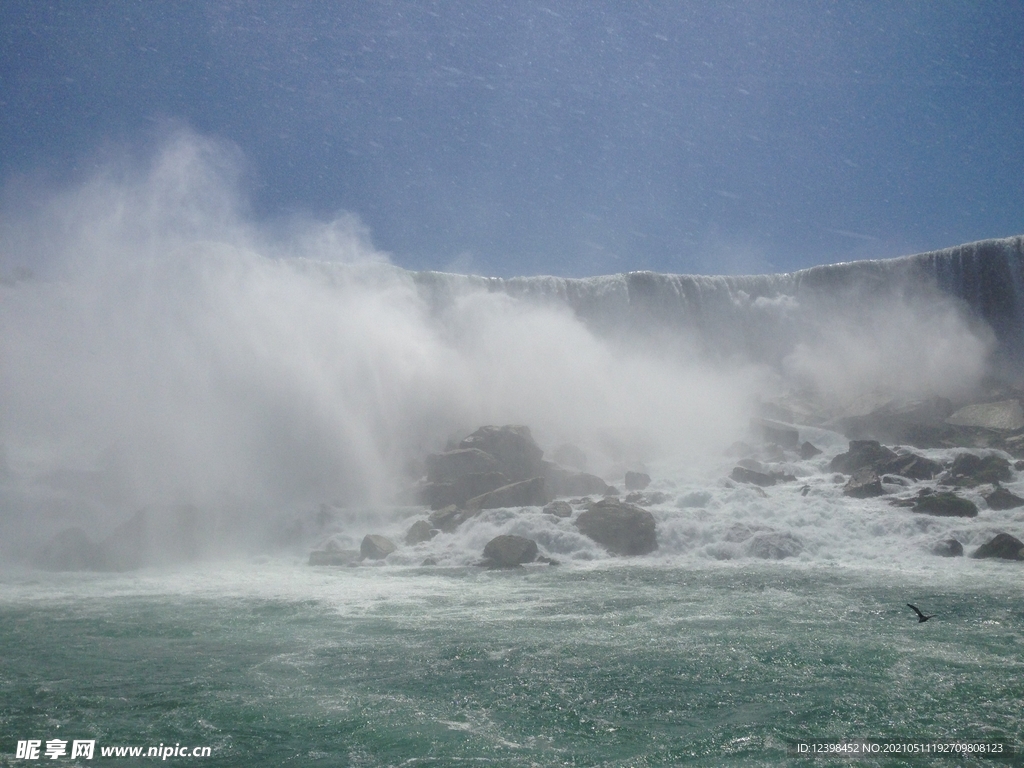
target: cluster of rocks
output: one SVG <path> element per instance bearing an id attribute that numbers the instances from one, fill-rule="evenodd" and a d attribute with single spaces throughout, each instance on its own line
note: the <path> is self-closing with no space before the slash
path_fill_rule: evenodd
<path id="1" fill-rule="evenodd" d="M 573 503 L 583 509 L 573 523 L 580 532 L 616 555 L 644 555 L 657 549 L 655 521 L 651 513 L 632 502 L 646 500 L 642 493 L 652 479 L 644 473 L 628 472 L 625 478 L 626 488 L 634 492 L 624 500 L 618 500 L 618 490 L 597 476 L 585 472 L 585 455 L 574 446 L 562 446 L 555 455 L 574 466 L 570 468 L 545 459 L 526 425 L 483 426 L 449 450 L 426 457 L 426 476 L 418 488 L 419 501 L 433 510 L 427 519 L 414 522 L 404 540 L 410 547 L 441 534 L 454 532 L 459 526 L 488 509 L 542 506 L 545 513 L 564 518 L 574 515 L 574 505 L 557 497 L 579 497 Z M 491 567 L 515 567 L 529 562 L 554 562 L 539 556 L 536 541 L 517 536 L 499 535 L 485 546 L 481 564 Z M 383 559 L 398 547 L 383 536 L 371 535 L 364 538 L 360 551 L 329 549 L 311 552 L 310 565 L 349 565 L 368 559 Z M 589 495 L 603 496 L 595 502 Z"/>
<path id="2" fill-rule="evenodd" d="M 960 453 L 951 463 L 943 464 L 904 448 L 892 449 L 873 439 L 855 439 L 850 441 L 848 451 L 833 458 L 828 467 L 841 483 L 845 476 L 844 495 L 854 498 L 891 497 L 890 503 L 917 513 L 946 517 L 976 518 L 980 511 L 975 503 L 957 493 L 957 489 L 977 489 L 991 510 L 1004 510 L 1024 506 L 1024 500 L 1001 485 L 1013 479 L 1013 469 L 1024 469 L 1024 461 L 1011 462 L 996 454 L 980 455 L 969 452 Z M 752 425 L 766 443 L 761 453 L 776 461 L 784 461 L 787 451 L 799 453 L 804 460 L 822 452 L 809 442 L 800 443 L 798 430 L 789 425 L 766 419 L 754 419 Z M 729 476 L 733 481 L 750 484 L 759 489 L 797 480 L 794 476 L 770 468 L 751 458 L 739 460 Z M 1009 559 L 1021 559 L 1013 537 L 1002 533 L 974 553 L 974 557 L 1005 557 Z M 963 555 L 963 546 L 958 540 L 951 539 L 939 543 L 933 551 L 942 556 Z M 935 480 L 935 487 L 920 488 L 913 496 L 899 496 L 899 492 L 915 483 Z M 731 450 L 735 456 L 755 452 L 749 445 L 737 444 Z M 965 413 L 985 413 L 996 424 L 994 410 L 978 407 Z M 805 495 L 810 486 L 803 486 Z"/>

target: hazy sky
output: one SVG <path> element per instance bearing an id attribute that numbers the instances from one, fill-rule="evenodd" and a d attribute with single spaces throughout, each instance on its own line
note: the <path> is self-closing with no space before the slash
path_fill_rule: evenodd
<path id="1" fill-rule="evenodd" d="M 546 273 L 579 276 L 639 269 L 719 273 L 790 270 L 819 263 L 911 252 L 1024 232 L 1024 2 L 949 2 L 521 2 L 466 0 L 443 2 L 57 2 L 4 0 L 0 5 L 0 172 L 9 202 L 19 189 L 74 183 L 122 155 L 142 161 L 176 125 L 238 146 L 247 166 L 242 183 L 256 219 L 355 212 L 398 265 L 502 275 Z"/>

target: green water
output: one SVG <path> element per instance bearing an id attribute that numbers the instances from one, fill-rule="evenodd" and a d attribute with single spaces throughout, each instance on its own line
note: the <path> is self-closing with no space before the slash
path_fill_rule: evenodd
<path id="1" fill-rule="evenodd" d="M 513 572 L 395 568 L 321 569 L 275 563 L 193 574 L 20 576 L 7 578 L 0 593 L 0 764 L 155 765 L 159 758 L 101 758 L 100 745 L 186 744 L 212 747 L 211 758 L 170 757 L 166 764 L 218 766 L 617 766 L 841 764 L 794 757 L 789 742 L 862 738 L 1008 740 L 1024 739 L 1024 607 L 1017 564 L 981 564 L 971 580 L 931 571 L 796 568 L 772 565 L 691 569 L 666 567 L 531 568 Z M 94 760 L 14 760 L 18 739 L 96 739 Z M 857 763 L 869 765 L 1009 764 L 934 757 L 909 760 L 876 758 Z M 904 603 L 910 600 L 938 616 L 920 626 Z"/>

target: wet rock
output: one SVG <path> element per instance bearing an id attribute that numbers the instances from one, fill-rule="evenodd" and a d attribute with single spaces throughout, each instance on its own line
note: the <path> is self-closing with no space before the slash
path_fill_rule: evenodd
<path id="1" fill-rule="evenodd" d="M 544 475 L 542 463 L 543 452 L 534 441 L 528 427 L 519 425 L 507 425 L 505 426 L 483 426 L 459 443 L 459 448 L 464 449 L 474 448 L 483 451 L 496 459 L 498 463 L 497 469 L 515 483 Z"/>
<path id="2" fill-rule="evenodd" d="M 372 534 L 368 534 L 363 539 L 360 546 L 360 555 L 361 559 L 367 559 L 378 560 L 386 558 L 388 555 L 397 550 L 397 545 L 389 539 L 381 535 Z"/>
<path id="3" fill-rule="evenodd" d="M 429 525 L 445 533 L 451 533 L 463 523 L 467 520 L 479 514 L 480 509 L 470 509 L 460 508 L 454 505 L 450 505 L 432 513 L 428 518 Z"/>
<path id="4" fill-rule="evenodd" d="M 642 472 L 626 471 L 624 482 L 627 491 L 643 491 L 650 483 L 652 478 L 647 474 Z"/>
<path id="5" fill-rule="evenodd" d="M 427 477 L 430 482 L 439 483 L 450 482 L 464 475 L 494 472 L 498 471 L 498 460 L 492 455 L 476 447 L 454 449 L 440 454 L 429 455 L 426 459 Z"/>
<path id="6" fill-rule="evenodd" d="M 782 532 L 762 532 L 754 535 L 747 544 L 747 551 L 750 556 L 764 559 L 779 560 L 798 555 L 803 551 L 804 544 L 800 538 L 790 533 Z"/>
<path id="7" fill-rule="evenodd" d="M 561 518 L 567 518 L 572 516 L 573 512 L 572 506 L 567 501 L 553 501 L 545 506 L 542 511 L 545 513 Z"/>
<path id="8" fill-rule="evenodd" d="M 852 440 L 846 453 L 840 454 L 833 458 L 829 466 L 831 470 L 851 474 L 860 469 L 870 468 L 877 472 L 877 466 L 893 460 L 897 458 L 897 454 L 874 440 Z"/>
<path id="9" fill-rule="evenodd" d="M 932 554 L 943 557 L 956 557 L 963 556 L 963 545 L 958 540 L 951 538 L 942 541 L 936 544 L 931 550 Z"/>
<path id="10" fill-rule="evenodd" d="M 1000 533 L 988 542 L 980 547 L 973 553 L 972 557 L 981 559 L 988 558 L 996 558 L 1012 560 L 1024 560 L 1024 542 L 1006 533 Z"/>
<path id="11" fill-rule="evenodd" d="M 880 473 L 889 473 L 915 480 L 925 480 L 933 478 L 941 472 L 943 468 L 940 463 L 912 453 L 898 454 L 894 459 L 883 463 L 875 468 Z"/>
<path id="12" fill-rule="evenodd" d="M 404 540 L 406 545 L 414 545 L 431 540 L 435 536 L 441 531 L 432 527 L 429 522 L 425 520 L 418 520 L 410 528 L 407 533 Z"/>
<path id="13" fill-rule="evenodd" d="M 358 564 L 361 558 L 359 551 L 346 549 L 333 549 L 329 550 L 315 550 L 310 553 L 308 564 L 312 566 L 353 566 Z"/>
<path id="14" fill-rule="evenodd" d="M 550 496 L 573 496 L 591 494 L 605 494 L 612 488 L 602 479 L 594 475 L 579 471 L 567 469 L 551 462 L 543 461 L 543 465 L 547 491 Z"/>
<path id="15" fill-rule="evenodd" d="M 962 453 L 956 457 L 946 479 L 948 483 L 962 487 L 972 487 L 982 484 L 996 484 L 1010 481 L 1012 477 L 1009 461 L 997 455 L 988 455 L 984 457 L 969 453 Z"/>
<path id="16" fill-rule="evenodd" d="M 942 464 L 909 452 L 898 454 L 874 440 L 855 440 L 850 442 L 848 452 L 836 456 L 829 465 L 831 470 L 852 474 L 861 469 L 870 469 L 879 475 L 892 474 L 919 480 L 930 479 L 942 471 Z"/>
<path id="17" fill-rule="evenodd" d="M 877 474 L 871 468 L 861 468 L 854 471 L 843 490 L 844 495 L 854 498 L 868 498 L 880 496 L 886 493 Z"/>
<path id="18" fill-rule="evenodd" d="M 776 483 L 776 478 L 772 475 L 743 467 L 737 465 L 730 474 L 730 477 L 737 482 L 752 484 L 763 487 L 774 486 Z"/>
<path id="19" fill-rule="evenodd" d="M 1024 506 L 1024 499 L 1004 488 L 1000 486 L 993 491 L 983 497 L 990 509 L 997 510 L 1003 510 L 1012 509 Z"/>
<path id="20" fill-rule="evenodd" d="M 1013 431 L 1024 428 L 1024 412 L 1019 401 L 1015 399 L 1011 399 L 997 402 L 968 405 L 956 411 L 946 419 L 946 423 L 956 426 L 974 427 L 994 430 Z"/>
<path id="21" fill-rule="evenodd" d="M 603 546 L 611 553 L 619 555 L 640 555 L 647 554 L 657 549 L 656 526 L 653 514 L 637 506 L 611 498 L 606 498 L 599 501 L 590 503 L 587 509 L 576 518 L 575 525 L 582 533 Z"/>
<path id="22" fill-rule="evenodd" d="M 977 506 L 969 500 L 959 497 L 955 493 L 946 491 L 934 492 L 924 490 L 918 496 L 914 503 L 913 510 L 915 512 L 944 517 L 976 517 L 978 513 Z"/>
<path id="23" fill-rule="evenodd" d="M 466 501 L 465 507 L 469 510 L 477 510 L 521 506 L 543 506 L 548 500 L 545 491 L 545 481 L 543 477 L 534 478 L 509 484 Z"/>
<path id="24" fill-rule="evenodd" d="M 924 400 L 910 401 L 891 400 L 866 414 L 848 416 L 840 420 L 840 427 L 848 437 L 856 439 L 874 439 L 891 443 L 915 445 L 925 447 L 939 447 L 956 432 L 954 428 L 944 422 L 953 411 L 952 403 L 946 398 L 936 397 Z"/>
<path id="25" fill-rule="evenodd" d="M 535 541 L 518 535 L 499 535 L 487 543 L 483 551 L 484 564 L 493 568 L 508 568 L 517 567 L 522 564 L 532 562 L 538 557 L 538 547 Z"/>
<path id="26" fill-rule="evenodd" d="M 807 460 L 822 453 L 822 451 L 808 441 L 806 441 L 800 445 L 800 458 L 803 460 Z"/>
<path id="27" fill-rule="evenodd" d="M 760 462 L 751 458 L 745 458 L 737 461 L 737 466 L 759 473 L 767 474 L 767 471 L 764 465 Z"/>
<path id="28" fill-rule="evenodd" d="M 583 472 L 587 471 L 587 457 L 585 452 L 577 446 L 570 444 L 564 444 L 553 450 L 552 457 L 555 462 L 560 465 Z"/>

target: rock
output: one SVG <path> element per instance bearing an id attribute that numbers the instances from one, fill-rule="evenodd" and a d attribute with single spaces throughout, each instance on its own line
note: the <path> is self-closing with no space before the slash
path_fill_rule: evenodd
<path id="1" fill-rule="evenodd" d="M 948 398 L 936 397 L 927 400 L 911 401 L 890 400 L 866 414 L 848 416 L 840 420 L 842 429 L 848 437 L 861 439 L 870 438 L 895 443 L 931 447 L 938 447 L 955 432 L 954 428 L 944 422 L 954 409 Z"/>
<path id="2" fill-rule="evenodd" d="M 737 482 L 748 483 L 763 487 L 772 486 L 776 484 L 776 478 L 772 475 L 738 466 L 731 471 L 730 477 Z"/>
<path id="3" fill-rule="evenodd" d="M 587 457 L 584 451 L 575 445 L 569 444 L 564 444 L 556 448 L 552 454 L 552 458 L 557 464 L 583 472 L 587 471 Z"/>
<path id="4" fill-rule="evenodd" d="M 545 513 L 561 518 L 567 518 L 572 516 L 573 510 L 570 504 L 565 501 L 553 501 L 545 506 L 542 511 Z"/>
<path id="5" fill-rule="evenodd" d="M 512 568 L 535 560 L 538 554 L 538 547 L 535 541 L 518 535 L 499 535 L 487 543 L 483 552 L 485 563 L 491 567 L 500 568 Z"/>
<path id="6" fill-rule="evenodd" d="M 543 452 L 534 441 L 528 427 L 516 425 L 484 426 L 460 442 L 459 448 L 464 449 L 474 448 L 479 449 L 495 458 L 499 464 L 498 469 L 513 482 L 519 482 L 543 475 L 542 457 Z"/>
<path id="7" fill-rule="evenodd" d="M 545 482 L 548 496 L 572 496 L 607 493 L 611 487 L 601 478 L 585 472 L 567 469 L 551 462 L 543 461 Z"/>
<path id="8" fill-rule="evenodd" d="M 428 480 L 432 482 L 451 482 L 460 476 L 498 471 L 498 460 L 492 455 L 476 447 L 466 447 L 427 456 L 426 463 Z"/>
<path id="9" fill-rule="evenodd" d="M 875 469 L 880 473 L 889 473 L 915 480 L 922 480 L 931 479 L 942 471 L 942 465 L 937 462 L 912 453 L 898 454 L 894 459 L 883 463 Z"/>
<path id="10" fill-rule="evenodd" d="M 625 474 L 625 478 L 624 482 L 626 490 L 631 491 L 644 490 L 650 484 L 651 480 L 649 475 L 641 472 L 627 471 Z"/>
<path id="11" fill-rule="evenodd" d="M 657 549 L 656 524 L 653 515 L 640 507 L 611 498 L 606 498 L 599 501 L 590 503 L 587 509 L 576 518 L 575 525 L 582 533 L 603 546 L 612 554 L 623 555 L 640 555 L 647 554 Z"/>
<path id="12" fill-rule="evenodd" d="M 465 507 L 469 510 L 476 510 L 523 506 L 542 506 L 548 501 L 545 491 L 545 481 L 543 477 L 534 478 L 509 484 L 466 501 Z"/>
<path id="13" fill-rule="evenodd" d="M 990 455 L 983 457 L 968 453 L 962 453 L 956 457 L 947 477 L 948 483 L 962 487 L 973 487 L 980 484 L 995 484 L 1012 480 L 1012 474 L 1008 460 L 996 455 Z"/>
<path id="14" fill-rule="evenodd" d="M 946 419 L 946 423 L 957 426 L 975 427 L 994 430 L 1013 431 L 1024 428 L 1024 412 L 1019 401 L 1014 399 L 997 402 L 968 405 L 956 411 Z"/>
<path id="15" fill-rule="evenodd" d="M 919 480 L 932 478 L 942 470 L 942 466 L 937 462 L 909 452 L 898 454 L 874 440 L 855 440 L 850 442 L 848 452 L 835 457 L 830 464 L 830 470 L 852 474 L 861 469 L 870 469 L 879 475 L 892 474 Z"/>
<path id="16" fill-rule="evenodd" d="M 439 529 L 432 528 L 429 522 L 425 520 L 419 520 L 412 525 L 406 535 L 405 539 L 405 543 L 410 546 L 430 540 L 440 532 Z"/>
<path id="17" fill-rule="evenodd" d="M 92 541 L 83 529 L 75 527 L 61 531 L 54 536 L 40 549 L 35 558 L 35 565 L 42 569 L 52 571 L 98 571 L 107 570 L 107 558 L 105 550 L 101 545 Z"/>
<path id="18" fill-rule="evenodd" d="M 350 566 L 357 565 L 360 559 L 360 552 L 355 550 L 333 549 L 331 550 L 315 550 L 310 553 L 308 564 L 312 566 Z"/>
<path id="19" fill-rule="evenodd" d="M 954 493 L 946 491 L 938 492 L 931 492 L 926 490 L 919 493 L 912 511 L 936 516 L 951 517 L 976 517 L 978 513 L 977 506 L 969 500 L 961 498 Z"/>
<path id="20" fill-rule="evenodd" d="M 760 462 L 751 458 L 745 458 L 737 461 L 737 466 L 760 473 L 767 474 L 767 471 L 764 465 Z"/>
<path id="21" fill-rule="evenodd" d="M 800 447 L 800 458 L 803 460 L 807 460 L 822 453 L 822 451 L 806 440 Z"/>
<path id="22" fill-rule="evenodd" d="M 944 557 L 955 557 L 962 556 L 964 551 L 963 546 L 958 540 L 951 538 L 942 541 L 936 544 L 931 550 L 932 554 Z"/>
<path id="23" fill-rule="evenodd" d="M 755 418 L 750 421 L 752 431 L 760 433 L 763 442 L 776 444 L 784 448 L 796 450 L 799 444 L 799 435 L 797 429 L 785 424 L 767 419 Z"/>
<path id="24" fill-rule="evenodd" d="M 973 554 L 972 558 L 997 558 L 1013 560 L 1024 560 L 1024 542 L 1006 533 L 1000 533 L 991 540 L 977 549 Z"/>
<path id="25" fill-rule="evenodd" d="M 479 509 L 468 509 L 460 508 L 454 505 L 449 505 L 431 514 L 428 518 L 429 525 L 445 533 L 452 533 L 456 528 L 467 520 L 475 516 L 479 513 Z"/>
<path id="26" fill-rule="evenodd" d="M 374 534 L 368 534 L 363 539 L 360 546 L 360 558 L 365 559 L 379 560 L 386 558 L 388 555 L 397 550 L 397 545 L 387 538 L 383 536 Z"/>
<path id="27" fill-rule="evenodd" d="M 1014 462 L 1013 466 L 1015 470 L 1020 471 L 1024 470 L 1024 460 L 1018 460 Z"/>
<path id="28" fill-rule="evenodd" d="M 844 495 L 854 498 L 867 498 L 880 496 L 886 493 L 879 477 L 873 469 L 865 467 L 855 470 L 843 489 Z"/>
<path id="29" fill-rule="evenodd" d="M 747 544 L 747 551 L 750 556 L 766 559 L 779 560 L 798 555 L 802 552 L 804 544 L 800 538 L 790 533 L 780 532 L 762 532 L 754 535 Z"/>
<path id="30" fill-rule="evenodd" d="M 830 463 L 830 469 L 848 474 L 852 474 L 859 469 L 869 468 L 877 470 L 877 465 L 884 464 L 897 458 L 897 454 L 873 440 L 852 440 L 846 453 L 837 455 Z"/>
<path id="31" fill-rule="evenodd" d="M 483 472 L 462 475 L 451 481 L 429 483 L 422 487 L 420 498 L 420 502 L 427 505 L 436 510 L 452 504 L 461 507 L 470 499 L 487 492 L 509 484 L 509 479 L 503 474 L 499 472 Z"/>
<path id="32" fill-rule="evenodd" d="M 1016 508 L 1024 506 L 1024 499 L 1014 494 L 1005 488 L 999 485 L 995 490 L 988 494 L 983 496 L 990 509 L 997 510 L 1004 510 Z"/>

